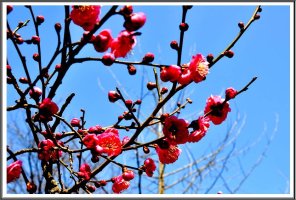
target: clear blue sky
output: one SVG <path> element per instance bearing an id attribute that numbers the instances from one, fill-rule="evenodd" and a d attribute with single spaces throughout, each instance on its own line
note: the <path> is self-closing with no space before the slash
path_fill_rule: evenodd
<path id="1" fill-rule="evenodd" d="M 235 55 L 232 59 L 224 58 L 214 65 L 205 81 L 200 84 L 192 84 L 186 90 L 194 103 L 188 106 L 180 116 L 185 117 L 193 113 L 195 118 L 204 108 L 206 99 L 210 95 L 223 94 L 225 89 L 230 86 L 240 89 L 255 76 L 259 77 L 248 91 L 243 93 L 230 103 L 232 110 L 227 119 L 221 126 L 211 126 L 206 137 L 199 143 L 190 147 L 197 158 L 200 152 L 221 141 L 232 121 L 236 119 L 237 113 L 246 118 L 245 124 L 236 143 L 236 148 L 240 149 L 255 141 L 266 128 L 266 136 L 245 155 L 240 156 L 242 164 L 246 169 L 256 162 L 266 143 L 266 137 L 272 136 L 278 118 L 277 132 L 263 161 L 255 170 L 237 193 L 257 194 L 264 193 L 284 193 L 290 180 L 290 48 L 290 12 L 288 6 L 274 6 L 264 5 L 260 20 L 252 24 L 233 49 Z M 117 86 L 130 95 L 130 99 L 136 100 L 140 97 L 141 81 L 143 74 L 145 81 L 153 81 L 152 68 L 139 66 L 136 76 L 129 76 L 125 66 L 117 65 L 107 67 L 98 62 L 89 62 L 72 66 L 54 100 L 60 105 L 70 93 L 75 92 L 76 94 L 64 117 L 79 117 L 81 108 L 86 110 L 86 127 L 97 124 L 105 126 L 114 123 L 123 110 L 119 105 L 108 102 L 107 91 L 112 90 Z M 190 28 L 185 34 L 182 63 L 187 63 L 195 53 L 206 54 L 211 53 L 216 56 L 229 44 L 239 31 L 237 24 L 240 20 L 247 23 L 256 6 L 195 6 L 188 11 L 187 20 Z M 145 25 L 140 31 L 142 35 L 137 38 L 138 42 L 132 54 L 128 56 L 126 60 L 139 61 L 146 52 L 153 52 L 155 56 L 155 63 L 170 64 L 176 64 L 176 53 L 169 46 L 171 40 L 179 40 L 179 32 L 178 25 L 181 19 L 181 6 L 135 6 L 134 11 L 141 11 L 147 14 L 147 21 Z M 49 55 L 42 58 L 43 64 L 47 64 L 56 45 L 56 36 L 53 27 L 56 22 L 62 22 L 64 7 L 41 6 L 34 9 L 36 15 L 43 15 L 46 21 L 40 27 L 41 42 L 43 55 Z M 16 27 L 18 21 L 24 21 L 31 18 L 25 8 L 15 6 L 13 11 L 8 17 L 11 26 Z M 114 37 L 123 29 L 121 17 L 116 16 L 102 27 L 111 29 Z M 16 75 L 24 74 L 22 70 L 17 70 L 21 65 L 17 59 L 13 59 L 14 49 L 8 44 L 9 61 Z M 35 47 L 23 45 L 22 49 L 28 48 L 26 53 L 28 64 L 32 73 L 38 67 L 31 59 L 33 53 L 37 51 Z M 72 42 L 80 39 L 83 32 L 82 28 L 71 24 Z M 92 45 L 84 49 L 78 57 L 88 56 L 97 57 L 103 56 L 93 50 Z M 143 112 L 147 116 L 155 103 L 148 97 L 143 104 Z M 18 33 L 28 40 L 32 34 L 32 22 Z M 9 91 L 12 87 L 8 87 L 8 105 L 13 104 L 15 95 Z M 184 150 L 179 161 L 175 163 L 177 167 L 185 163 L 186 154 Z M 229 177 L 239 171 L 236 165 L 233 169 L 229 168 L 226 173 Z M 222 187 L 213 189 L 210 193 L 215 193 L 219 190 L 227 191 Z M 101 17 L 108 10 L 109 6 L 103 6 Z M 230 183 L 235 185 L 235 179 Z M 117 81 L 113 80 L 115 75 Z M 58 64 L 57 60 L 54 64 Z"/>

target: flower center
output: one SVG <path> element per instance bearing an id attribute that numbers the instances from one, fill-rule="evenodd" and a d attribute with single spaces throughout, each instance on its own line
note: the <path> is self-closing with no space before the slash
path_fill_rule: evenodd
<path id="1" fill-rule="evenodd" d="M 197 67 L 197 70 L 202 77 L 205 77 L 208 73 L 208 66 L 206 65 L 202 62 L 200 62 Z"/>
<path id="2" fill-rule="evenodd" d="M 171 124 L 171 128 L 170 126 L 169 130 L 174 136 L 177 132 L 178 130 L 178 127 L 173 124 L 172 126 Z"/>

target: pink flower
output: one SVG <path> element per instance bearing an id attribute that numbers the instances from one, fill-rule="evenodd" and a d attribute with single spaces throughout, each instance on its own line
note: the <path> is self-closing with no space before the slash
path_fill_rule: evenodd
<path id="1" fill-rule="evenodd" d="M 193 81 L 197 83 L 202 81 L 206 78 L 206 74 L 207 76 L 209 70 L 208 65 L 209 64 L 206 60 L 202 54 L 197 54 L 197 55 L 192 57 L 192 61 L 191 59 L 189 66 L 189 69 L 191 73 L 191 77 Z"/>
<path id="2" fill-rule="evenodd" d="M 126 57 L 126 56 L 133 48 L 136 44 L 136 38 L 131 32 L 125 31 L 121 31 L 118 36 L 118 37 L 113 40 L 111 44 L 111 52 L 116 58 L 121 57 Z"/>
<path id="3" fill-rule="evenodd" d="M 114 182 L 112 187 L 112 191 L 115 193 L 119 194 L 120 193 L 124 190 L 125 190 L 129 187 L 130 183 L 130 182 L 124 180 L 122 176 L 121 175 L 113 178 Z"/>
<path id="4" fill-rule="evenodd" d="M 169 147 L 163 149 L 156 145 L 156 151 L 159 157 L 159 161 L 164 164 L 167 164 L 174 163 L 178 158 L 181 153 L 181 149 L 179 149 L 177 145 L 175 145 L 169 144 Z"/>
<path id="5" fill-rule="evenodd" d="M 89 31 L 93 29 L 95 24 L 99 21 L 99 17 L 101 6 L 72 6 L 72 10 L 73 9 L 70 14 L 70 17 L 75 24 L 81 26 L 85 31 Z"/>
<path id="6" fill-rule="evenodd" d="M 201 116 L 196 120 L 191 123 L 193 127 L 194 131 L 189 135 L 188 142 L 197 142 L 201 140 L 205 135 L 210 125 L 208 117 L 205 117 Z"/>
<path id="7" fill-rule="evenodd" d="M 145 171 L 147 175 L 147 176 L 152 177 L 155 170 L 156 170 L 156 166 L 154 162 L 151 158 L 147 158 L 144 162 L 143 168 Z"/>
<path id="8" fill-rule="evenodd" d="M 122 149 L 121 142 L 119 137 L 118 130 L 113 128 L 108 128 L 106 131 L 101 134 L 97 136 L 98 140 L 96 143 L 96 145 L 100 146 L 102 148 L 102 152 L 108 154 L 108 156 L 116 156 L 120 154 Z"/>
<path id="9" fill-rule="evenodd" d="M 107 51 L 111 44 L 113 40 L 111 33 L 111 30 L 107 29 L 106 29 L 102 31 L 94 38 L 93 43 L 94 47 L 97 52 L 103 52 Z"/>
<path id="10" fill-rule="evenodd" d="M 56 147 L 53 141 L 49 139 L 47 139 L 42 141 L 38 144 L 38 148 L 42 149 L 38 152 L 38 157 L 40 160 L 49 161 L 49 160 L 54 161 L 58 160 L 62 155 L 62 151 L 60 150 L 54 149 L 54 147 Z M 62 146 L 64 144 L 60 141 L 58 141 L 58 144 Z"/>
<path id="11" fill-rule="evenodd" d="M 160 76 L 161 80 L 165 82 L 169 81 L 173 82 L 178 80 L 181 75 L 181 68 L 179 66 L 175 65 L 171 65 L 167 67 L 162 67 L 161 69 Z"/>
<path id="12" fill-rule="evenodd" d="M 18 160 L 10 164 L 7 168 L 7 183 L 13 182 L 14 181 L 19 178 L 22 171 L 22 161 Z"/>
<path id="13" fill-rule="evenodd" d="M 52 116 L 57 113 L 59 109 L 57 105 L 49 98 L 45 98 L 41 103 L 39 106 L 39 119 L 42 121 L 50 121 L 52 120 Z"/>
<path id="14" fill-rule="evenodd" d="M 231 110 L 228 102 L 224 102 L 224 98 L 223 100 L 220 96 L 212 96 L 212 95 L 207 99 L 206 106 L 204 112 L 205 114 L 211 111 L 211 112 L 208 116 L 211 121 L 216 125 L 220 124 L 226 119 L 228 112 L 232 111 Z"/>
<path id="15" fill-rule="evenodd" d="M 84 179 L 86 180 L 90 180 L 91 172 L 90 166 L 88 164 L 84 163 L 85 164 L 82 164 L 78 173 L 77 173 L 79 177 Z"/>
<path id="16" fill-rule="evenodd" d="M 179 77 L 177 81 L 179 81 L 177 82 L 183 85 L 186 85 L 192 82 L 191 72 L 188 68 L 184 68 L 182 72 L 180 77 Z"/>
<path id="17" fill-rule="evenodd" d="M 225 93 L 226 99 L 231 99 L 235 98 L 235 97 L 237 94 L 237 90 L 233 89 L 235 88 L 230 87 L 226 89 Z"/>
<path id="18" fill-rule="evenodd" d="M 97 146 L 98 139 L 96 135 L 97 134 L 87 134 L 83 139 L 82 141 L 85 146 L 89 149 L 91 149 L 95 148 L 96 144 Z"/>
<path id="19" fill-rule="evenodd" d="M 188 127 L 188 123 L 183 119 L 178 119 L 178 118 L 174 116 L 170 116 L 165 119 L 164 124 L 163 132 L 166 137 L 168 140 L 168 142 L 175 144 L 183 144 L 187 142 L 189 134 L 189 132 L 187 128 Z"/>
<path id="20" fill-rule="evenodd" d="M 138 12 L 140 13 L 133 13 L 125 19 L 124 27 L 125 27 L 127 31 L 131 31 L 129 32 L 135 31 L 139 29 L 145 24 L 146 20 L 146 15 L 142 12 Z"/>

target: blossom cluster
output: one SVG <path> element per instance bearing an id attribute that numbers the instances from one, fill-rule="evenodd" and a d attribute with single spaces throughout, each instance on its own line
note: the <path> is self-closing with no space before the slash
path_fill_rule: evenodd
<path id="1" fill-rule="evenodd" d="M 83 151 L 91 152 L 91 162 L 98 162 L 100 156 L 122 168 L 122 173 L 112 177 L 108 180 L 95 181 L 91 180 L 96 174 L 92 172 L 91 167 L 88 163 L 82 163 L 81 158 L 76 171 L 71 167 L 71 175 L 75 175 L 79 180 L 94 184 L 95 186 L 88 184 L 84 185 L 89 192 L 94 192 L 96 187 L 105 186 L 108 182 L 112 182 L 112 191 L 119 194 L 128 188 L 135 176 L 135 169 L 140 173 L 145 173 L 149 177 L 153 177 L 157 166 L 152 158 L 146 156 L 142 165 L 137 168 L 119 163 L 113 160 L 125 150 L 143 147 L 144 153 L 149 154 L 152 147 L 156 153 L 161 164 L 170 164 L 177 161 L 182 152 L 180 145 L 188 143 L 196 143 L 202 140 L 206 135 L 211 123 L 218 125 L 224 122 L 231 109 L 228 101 L 240 93 L 233 88 L 227 88 L 225 92 L 225 100 L 220 96 L 211 95 L 207 100 L 202 115 L 191 122 L 168 113 L 162 115 L 158 118 L 155 113 L 151 118 L 159 120 L 162 126 L 163 137 L 159 138 L 154 141 L 143 144 L 136 142 L 127 136 L 120 138 L 119 130 L 124 128 L 128 131 L 130 127 L 136 129 L 136 122 L 139 128 L 141 124 L 133 114 L 136 110 L 135 105 L 140 105 L 142 100 L 125 100 L 120 91 L 108 91 L 108 100 L 113 103 L 121 99 L 128 110 L 118 117 L 118 123 L 112 126 L 104 127 L 97 125 L 84 129 L 85 121 L 75 117 L 68 124 L 65 119 L 61 120 L 71 128 L 73 138 L 79 138 L 81 143 L 81 149 L 71 152 L 79 152 L 80 159 Z M 112 36 L 111 30 L 106 28 L 96 33 L 102 25 L 100 20 L 101 6 L 97 5 L 73 5 L 68 20 L 85 30 L 79 42 L 81 44 L 90 44 L 96 52 L 104 54 L 99 60 L 107 66 L 112 65 L 117 58 L 126 58 L 137 43 L 137 37 L 142 33 L 136 32 L 146 24 L 146 15 L 142 12 L 134 12 L 132 6 L 124 6 L 116 13 L 123 17 L 124 21 L 122 25 L 124 29 L 119 32 L 116 37 Z M 43 140 L 36 142 L 39 159 L 48 163 L 56 163 L 63 155 L 62 151 L 70 153 L 69 148 L 60 140 L 66 137 L 63 133 L 51 133 L 51 125 L 47 124 L 56 117 L 57 121 L 62 119 L 60 115 L 63 111 L 59 111 L 58 105 L 50 98 L 45 97 L 44 91 L 35 85 L 30 85 L 28 93 L 35 102 L 37 111 L 32 118 L 32 122 L 38 124 L 38 131 L 44 136 Z M 160 80 L 164 82 L 171 82 L 178 86 L 185 86 L 192 83 L 199 83 L 205 80 L 208 74 L 213 58 L 205 58 L 200 52 L 192 56 L 190 62 L 180 65 L 159 65 L 160 71 Z M 7 166 L 7 183 L 12 182 L 20 177 L 22 170 L 22 161 L 18 160 Z M 148 82 L 147 86 L 148 90 L 158 89 L 158 95 L 166 94 L 170 90 L 165 87 L 160 89 L 157 83 Z M 147 52 L 139 64 L 151 64 L 154 60 L 154 53 Z M 134 120 L 131 126 L 121 127 L 117 124 L 123 120 Z M 32 182 L 27 182 L 27 190 L 32 192 L 36 191 L 36 185 Z M 8 82 L 13 83 L 11 67 L 7 65 Z M 33 36 L 29 42 L 40 45 L 40 36 Z M 136 69 L 132 64 L 128 64 L 128 70 L 131 75 L 136 74 Z M 180 31 L 186 31 L 189 26 L 185 23 L 180 23 Z M 175 51 L 179 49 L 177 41 L 172 41 L 171 46 Z M 39 16 L 35 19 L 38 25 L 44 22 L 44 17 Z M 29 78 L 22 77 L 18 82 L 29 84 Z M 40 61 L 39 53 L 34 53 L 33 58 L 36 62 Z M 58 72 L 64 67 L 60 64 L 57 64 L 54 72 Z M 20 44 L 24 42 L 19 36 L 15 43 Z M 56 31 L 60 31 L 61 25 L 56 23 L 55 27 Z M 227 57 L 232 57 L 234 52 L 228 51 Z M 48 78 L 47 70 L 41 76 Z M 12 7 L 8 7 L 8 13 L 12 11 Z M 44 124 L 45 130 L 41 131 Z"/>
<path id="2" fill-rule="evenodd" d="M 125 6 L 120 10 L 120 14 L 124 17 L 124 23 L 123 25 L 125 29 L 120 32 L 116 38 L 113 38 L 110 29 L 106 29 L 102 30 L 99 34 L 95 35 L 90 35 L 89 31 L 92 31 L 100 22 L 99 17 L 101 6 L 72 6 L 70 17 L 75 24 L 80 26 L 86 31 L 83 35 L 82 40 L 93 44 L 95 50 L 101 53 L 105 52 L 110 48 L 112 52 L 103 54 L 102 61 L 106 66 L 112 65 L 116 58 L 121 57 L 126 57 L 129 52 L 133 49 L 136 44 L 136 35 L 139 33 L 135 32 L 144 25 L 146 21 L 146 15 L 142 12 L 135 13 L 132 6 Z"/>

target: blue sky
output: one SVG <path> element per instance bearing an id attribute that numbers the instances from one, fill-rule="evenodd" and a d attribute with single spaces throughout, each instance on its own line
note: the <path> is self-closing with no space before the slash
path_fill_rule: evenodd
<path id="1" fill-rule="evenodd" d="M 232 59 L 224 58 L 212 67 L 206 81 L 199 84 L 192 84 L 185 90 L 194 103 L 185 108 L 179 117 L 197 117 L 203 109 L 207 98 L 211 95 L 223 95 L 226 88 L 230 86 L 240 90 L 255 76 L 259 77 L 250 87 L 248 91 L 243 93 L 230 102 L 231 110 L 227 119 L 221 126 L 211 125 L 207 135 L 200 143 L 188 147 L 199 156 L 201 150 L 207 151 L 225 136 L 228 129 L 239 113 L 241 119 L 245 118 L 245 123 L 236 142 L 236 148 L 241 149 L 256 141 L 264 131 L 263 139 L 244 155 L 240 157 L 242 164 L 246 169 L 256 162 L 264 148 L 268 138 L 272 135 L 275 127 L 277 130 L 263 161 L 253 172 L 237 193 L 256 194 L 265 193 L 270 194 L 286 192 L 287 184 L 290 180 L 290 44 L 290 6 L 279 6 L 263 5 L 260 20 L 255 21 L 245 33 L 232 50 L 236 53 Z M 79 117 L 81 108 L 86 110 L 86 127 L 97 124 L 107 126 L 114 123 L 123 110 L 119 104 L 111 104 L 107 98 L 107 92 L 118 86 L 124 94 L 128 93 L 128 98 L 135 100 L 140 98 L 141 82 L 143 75 L 146 82 L 154 80 L 152 68 L 145 66 L 137 66 L 138 72 L 135 76 L 129 76 L 125 66 L 117 65 L 107 67 L 98 62 L 88 62 L 81 64 L 73 65 L 54 99 L 60 105 L 72 91 L 76 94 L 65 114 L 65 118 Z M 185 35 L 182 59 L 182 63 L 188 63 L 193 55 L 200 53 L 204 55 L 211 53 L 216 56 L 226 47 L 239 32 L 237 23 L 242 21 L 246 24 L 253 13 L 255 6 L 195 6 L 187 13 L 187 21 L 189 28 Z M 168 64 L 176 64 L 176 52 L 169 47 L 170 41 L 179 39 L 179 32 L 178 25 L 181 20 L 181 6 L 135 6 L 133 11 L 146 13 L 147 21 L 144 27 L 139 30 L 143 34 L 137 37 L 137 44 L 132 54 L 125 59 L 138 62 L 147 51 L 155 54 L 155 63 Z M 42 54 L 50 56 L 44 56 L 42 62 L 47 64 L 56 44 L 56 36 L 53 27 L 56 22 L 62 22 L 63 12 L 63 7 L 39 6 L 34 8 L 35 14 L 45 16 L 45 22 L 40 27 Z M 29 13 L 25 8 L 15 6 L 14 10 L 8 17 L 11 27 L 15 27 L 19 21 L 30 19 Z M 123 19 L 116 15 L 101 28 L 110 28 L 114 37 L 122 30 Z M 9 61 L 16 76 L 21 76 L 24 72 L 16 68 L 21 66 L 15 55 L 15 51 L 9 43 L 7 50 Z M 32 74 L 38 66 L 31 59 L 33 53 L 37 51 L 34 46 L 22 45 L 21 49 L 28 58 L 28 65 Z M 142 109 L 144 116 L 148 116 L 154 105 L 153 99 L 148 96 L 143 102 Z M 83 32 L 82 28 L 71 23 L 72 42 L 80 39 Z M 99 57 L 103 55 L 94 51 L 93 47 L 89 44 L 78 56 Z M 25 38 L 31 38 L 32 22 L 26 27 L 18 32 Z M 13 104 L 15 96 L 9 85 L 7 99 L 8 105 Z M 229 177 L 239 171 L 239 167 L 235 166 L 225 172 Z M 184 164 L 186 155 L 184 150 L 180 159 L 172 168 Z M 223 187 L 214 188 L 210 193 L 214 193 L 220 189 L 227 193 Z M 103 6 L 101 16 L 108 10 L 109 6 Z M 236 185 L 235 178 L 230 184 Z M 164 85 L 170 86 L 170 82 Z M 58 59 L 54 64 L 58 64 Z"/>

